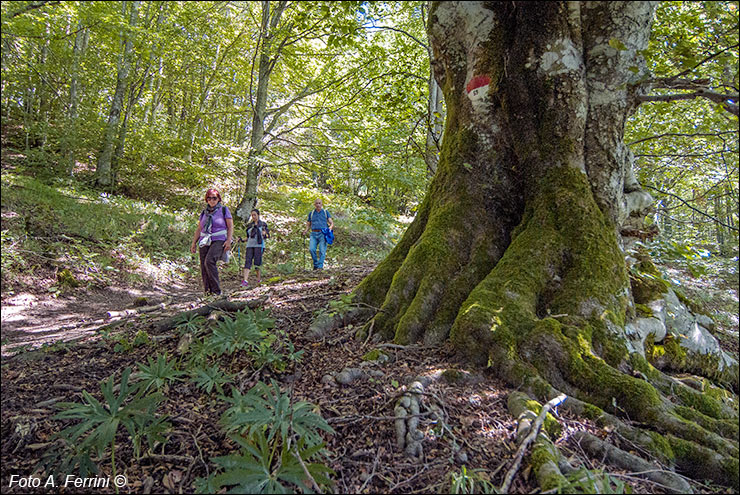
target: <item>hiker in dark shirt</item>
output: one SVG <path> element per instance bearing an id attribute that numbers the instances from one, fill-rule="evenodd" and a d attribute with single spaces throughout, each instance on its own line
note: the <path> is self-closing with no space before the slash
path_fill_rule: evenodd
<path id="1" fill-rule="evenodd" d="M 323 203 L 321 199 L 316 199 L 314 202 L 315 209 L 308 214 L 306 227 L 304 234 L 310 233 L 310 242 L 309 249 L 313 262 L 313 270 L 323 269 L 327 246 L 327 242 L 324 234 L 321 230 L 327 228 L 333 231 L 334 223 L 329 212 L 323 209 Z"/>
<path id="2" fill-rule="evenodd" d="M 247 238 L 245 258 L 245 264 L 243 270 L 243 279 L 241 283 L 241 287 L 249 287 L 249 274 L 253 262 L 256 275 L 256 281 L 255 285 L 259 285 L 261 278 L 261 272 L 262 256 L 265 246 L 265 239 L 269 238 L 269 229 L 266 223 L 260 219 L 260 213 L 258 209 L 252 209 L 250 221 L 247 225 L 246 229 L 247 233 Z"/>
<path id="3" fill-rule="evenodd" d="M 191 252 L 195 253 L 198 246 L 203 285 L 206 294 L 221 294 L 218 271 L 216 263 L 222 256 L 225 251 L 230 251 L 233 233 L 233 221 L 232 216 L 228 208 L 222 205 L 220 192 L 212 188 L 205 193 L 206 207 L 201 213 L 191 246 Z"/>

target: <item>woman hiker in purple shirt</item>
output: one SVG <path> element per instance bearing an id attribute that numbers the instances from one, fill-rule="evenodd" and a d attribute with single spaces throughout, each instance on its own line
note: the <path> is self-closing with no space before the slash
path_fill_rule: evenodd
<path id="1" fill-rule="evenodd" d="M 231 249 L 233 230 L 233 220 L 229 209 L 221 204 L 221 194 L 215 189 L 211 188 L 206 191 L 205 198 L 207 205 L 200 215 L 199 222 L 192 241 L 191 248 L 192 253 L 196 253 L 196 246 L 199 246 L 199 253 L 201 272 L 205 293 L 220 295 L 221 291 L 219 282 L 218 269 L 216 263 L 221 258 L 223 253 Z"/>

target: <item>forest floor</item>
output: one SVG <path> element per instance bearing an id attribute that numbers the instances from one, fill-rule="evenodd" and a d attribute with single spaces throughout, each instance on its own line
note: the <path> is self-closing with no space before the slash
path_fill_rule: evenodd
<path id="1" fill-rule="evenodd" d="M 334 472 L 334 493 L 450 493 L 452 473 L 459 473 L 463 464 L 478 482 L 476 491 L 484 491 L 483 479 L 499 487 L 515 453 L 515 419 L 507 412 L 506 399 L 511 390 L 482 370 L 465 371 L 448 347 L 383 347 L 391 359 L 383 365 L 364 361 L 363 355 L 378 347 L 353 337 L 357 328 L 349 324 L 318 343 L 307 338 L 307 330 L 316 312 L 326 307 L 328 302 L 350 292 L 373 269 L 371 265 L 315 272 L 299 272 L 249 290 L 238 289 L 238 279 L 223 280 L 228 298 L 236 302 L 269 296 L 263 307 L 270 310 L 277 331 L 284 332 L 304 357 L 294 368 L 280 374 L 265 368 L 243 374 L 242 390 L 274 378 L 297 399 L 315 403 L 335 433 L 326 437 L 328 453 L 326 463 Z M 157 321 L 204 304 L 195 281 L 188 285 L 143 289 L 116 287 L 98 291 L 77 290 L 74 296 L 51 297 L 27 292 L 5 296 L 2 307 L 2 492 L 28 493 L 71 492 L 75 490 L 10 487 L 11 474 L 26 477 L 34 474 L 46 479 L 38 470 L 39 461 L 56 440 L 53 435 L 62 429 L 63 421 L 53 419 L 58 401 L 81 401 L 83 389 L 100 399 L 99 382 L 160 353 L 176 356 L 179 336 L 172 330 L 157 334 Z M 216 468 L 208 458 L 234 453 L 236 446 L 218 425 L 226 405 L 184 380 L 172 386 L 158 412 L 167 414 L 172 425 L 166 445 L 136 460 L 131 444 L 121 441 L 116 448 L 117 471 L 126 475 L 128 484 L 120 493 L 193 493 L 197 477 L 205 478 Z M 423 459 L 414 462 L 396 448 L 393 406 L 405 387 L 416 378 L 445 370 L 460 370 L 465 379 L 434 381 L 425 392 L 443 406 L 445 428 L 423 417 L 420 428 L 425 434 Z M 561 411 L 562 436 L 555 442 L 575 464 L 585 463 L 589 468 L 608 470 L 612 478 L 629 485 L 634 493 L 663 493 L 659 486 L 588 460 L 570 435 L 582 428 L 620 445 L 614 434 Z M 347 367 L 363 367 L 381 372 L 346 386 L 321 382 L 323 377 Z M 143 296 L 148 306 L 164 303 L 164 310 L 107 318 L 106 311 L 130 309 Z M 536 481 L 525 468 L 517 476 L 511 492 L 530 493 L 536 490 Z M 125 336 L 130 342 L 143 329 L 150 337 L 150 343 L 122 352 L 116 348 Z M 231 372 L 249 365 L 237 356 L 232 362 Z M 110 462 L 100 462 L 101 476 L 110 476 Z M 696 493 L 717 492 L 704 485 L 694 485 Z M 114 492 L 112 486 L 100 492 Z"/>

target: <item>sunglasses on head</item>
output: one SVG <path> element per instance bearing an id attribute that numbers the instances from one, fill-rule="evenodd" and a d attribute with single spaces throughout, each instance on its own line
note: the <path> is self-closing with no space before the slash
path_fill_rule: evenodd
<path id="1" fill-rule="evenodd" d="M 214 199 L 215 200 L 219 198 L 212 196 L 210 196 L 205 199 L 210 200 Z"/>

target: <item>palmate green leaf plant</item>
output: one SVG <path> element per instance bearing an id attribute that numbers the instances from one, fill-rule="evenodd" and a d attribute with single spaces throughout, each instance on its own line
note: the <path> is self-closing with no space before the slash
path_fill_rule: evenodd
<path id="1" fill-rule="evenodd" d="M 140 380 L 136 386 L 145 392 L 152 388 L 159 391 L 164 387 L 179 379 L 185 373 L 176 369 L 177 362 L 167 362 L 167 353 L 158 355 L 156 361 L 150 356 L 147 357 L 148 365 L 137 362 L 139 369 L 138 375 Z"/>
<path id="2" fill-rule="evenodd" d="M 180 319 L 180 321 L 177 325 L 176 329 L 178 333 L 183 334 L 189 333 L 192 334 L 198 334 L 205 324 L 206 320 L 203 316 L 195 314 L 184 314 Z"/>
<path id="3" fill-rule="evenodd" d="M 250 356 L 254 359 L 254 363 L 257 368 L 260 368 L 264 366 L 271 366 L 274 371 L 279 372 L 283 372 L 287 368 L 287 364 L 283 357 L 283 355 L 275 352 L 271 346 L 271 342 L 265 341 L 258 346 L 256 350 L 249 351 Z"/>
<path id="4" fill-rule="evenodd" d="M 277 438 L 285 444 L 291 431 L 295 432 L 309 447 L 319 445 L 322 441 L 320 430 L 328 433 L 335 433 L 329 425 L 315 410 L 316 406 L 304 400 L 292 404 L 290 394 L 281 392 L 277 383 L 273 379 L 270 386 L 259 382 L 245 394 L 241 394 L 236 388 L 232 388 L 232 398 L 224 397 L 225 401 L 233 405 L 222 414 L 221 423 L 228 432 L 236 432 L 248 435 L 260 431 L 267 431 L 267 441 L 271 442 Z"/>
<path id="5" fill-rule="evenodd" d="M 121 425 L 125 427 L 134 444 L 135 455 L 139 458 L 141 439 L 146 438 L 151 449 L 156 442 L 164 442 L 163 433 L 171 426 L 154 413 L 164 397 L 160 392 L 144 395 L 145 389 L 129 386 L 130 367 L 122 372 L 118 393 L 114 392 L 115 373 L 100 385 L 104 402 L 99 401 L 87 391 L 83 391 L 83 402 L 64 402 L 57 405 L 61 410 L 53 419 L 74 419 L 80 422 L 61 431 L 57 434 L 68 446 L 69 453 L 61 464 L 79 463 L 80 468 L 90 469 L 90 454 L 94 454 L 101 460 L 109 446 L 112 472 L 116 476 L 115 449 L 116 436 Z"/>
<path id="6" fill-rule="evenodd" d="M 324 447 L 324 443 L 308 448 L 302 438 L 295 443 L 289 442 L 278 442 L 276 437 L 273 441 L 269 441 L 264 430 L 258 430 L 247 438 L 237 435 L 230 437 L 240 445 L 239 453 L 211 459 L 223 470 L 206 480 L 201 480 L 196 483 L 200 493 L 209 492 L 213 493 L 229 486 L 229 493 L 294 493 L 298 491 L 305 493 L 314 493 L 313 484 L 306 474 L 306 470 L 319 489 L 329 488 L 332 483 L 330 477 L 335 474 L 330 468 L 319 462 L 311 462 L 312 458 L 316 457 Z"/>
<path id="7" fill-rule="evenodd" d="M 217 325 L 207 342 L 209 349 L 214 353 L 219 355 L 226 354 L 232 354 L 238 350 L 257 351 L 260 346 L 265 344 L 269 345 L 275 340 L 275 336 L 266 331 L 274 326 L 274 320 L 266 316 L 269 312 L 260 310 L 251 311 L 247 310 L 238 312 L 234 318 L 227 317 Z"/>
<path id="8" fill-rule="evenodd" d="M 221 394 L 223 394 L 223 386 L 231 380 L 233 376 L 222 371 L 217 363 L 209 366 L 198 367 L 192 371 L 192 378 L 197 387 L 210 394 L 214 388 Z"/>

